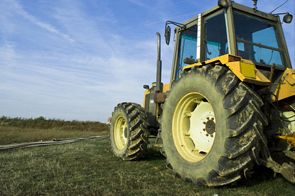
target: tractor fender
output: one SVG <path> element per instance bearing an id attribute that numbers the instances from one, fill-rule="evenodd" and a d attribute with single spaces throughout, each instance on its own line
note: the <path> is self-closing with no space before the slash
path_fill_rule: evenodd
<path id="1" fill-rule="evenodd" d="M 240 57 L 227 54 L 226 55 L 220 56 L 206 61 L 195 63 L 188 65 L 183 68 L 183 71 L 187 71 L 195 67 L 200 67 L 205 66 L 211 64 L 217 64 L 225 66 L 229 68 L 242 82 L 255 84 L 258 85 L 267 86 L 271 84 L 271 81 L 261 72 L 257 69 L 255 65 L 252 61 L 243 59 Z"/>

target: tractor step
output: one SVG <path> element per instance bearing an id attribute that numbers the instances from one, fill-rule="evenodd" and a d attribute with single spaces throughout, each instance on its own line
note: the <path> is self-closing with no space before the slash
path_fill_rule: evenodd
<path id="1" fill-rule="evenodd" d="M 295 152 L 293 151 L 284 151 L 285 156 L 286 156 L 291 159 L 295 161 Z"/>
<path id="2" fill-rule="evenodd" d="M 279 173 L 287 180 L 292 183 L 295 184 L 295 164 L 290 162 L 291 163 L 286 163 L 280 164 L 272 159 L 270 156 L 266 161 L 266 162 L 265 166 L 273 170 L 274 172 Z"/>

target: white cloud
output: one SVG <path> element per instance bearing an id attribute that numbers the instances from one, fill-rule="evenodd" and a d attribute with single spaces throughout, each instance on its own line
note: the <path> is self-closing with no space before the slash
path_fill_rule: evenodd
<path id="1" fill-rule="evenodd" d="M 75 3 L 69 4 L 60 4 L 54 10 L 53 17 L 57 19 L 63 28 L 64 32 L 26 12 L 16 1 L 8 8 L 14 10 L 20 16 L 42 29 L 72 43 L 61 42 L 60 46 L 56 43 L 46 42 L 46 50 L 20 50 L 12 44 L 1 45 L 0 54 L 1 61 L 0 86 L 2 92 L 0 98 L 1 111 L 6 115 L 36 116 L 41 115 L 51 117 L 58 117 L 70 119 L 106 120 L 115 105 L 121 101 L 128 101 L 141 102 L 143 95 L 142 84 L 151 78 L 149 73 L 153 74 L 154 66 L 151 59 L 151 44 L 146 40 L 132 44 L 130 44 L 128 39 L 121 37 L 115 33 L 105 33 L 107 28 L 103 21 L 95 21 L 82 12 Z M 14 24 L 20 28 L 26 25 L 27 21 L 19 20 Z M 4 25 L 10 23 L 11 15 L 3 19 Z M 10 31 L 2 34 L 9 40 Z M 72 10 L 65 14 L 63 10 Z M 81 115 L 81 110 L 88 113 Z M 48 36 L 42 33 L 43 39 Z M 29 111 L 27 105 L 31 105 Z M 36 35 L 35 39 L 39 39 Z"/>
<path id="2" fill-rule="evenodd" d="M 4 2 L 2 2 L 2 7 L 1 11 L 3 9 L 3 5 L 5 5 L 5 9 L 10 12 L 12 12 L 19 15 L 25 19 L 29 21 L 40 28 L 41 28 L 47 31 L 63 38 L 67 40 L 67 41 L 74 42 L 74 40 L 68 35 L 60 31 L 55 27 L 51 24 L 44 22 L 30 14 L 26 11 L 23 8 L 17 1 L 13 0 L 6 1 L 4 0 Z M 9 15 L 11 16 L 10 13 Z"/>
<path id="3" fill-rule="evenodd" d="M 0 55 L 2 58 L 1 57 L 2 62 L 5 61 L 3 62 L 8 62 L 15 57 L 16 53 L 15 55 L 14 44 L 12 43 L 4 43 L 0 48 Z M 6 65 L 9 66 L 9 63 Z"/>
<path id="4" fill-rule="evenodd" d="M 145 7 L 145 8 L 150 7 L 149 4 L 145 3 L 147 2 L 143 0 L 126 0 L 129 2 L 138 6 Z"/>

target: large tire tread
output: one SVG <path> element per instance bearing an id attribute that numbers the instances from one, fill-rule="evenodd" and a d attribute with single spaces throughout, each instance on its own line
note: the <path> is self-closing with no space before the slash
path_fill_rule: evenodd
<path id="1" fill-rule="evenodd" d="M 256 160 L 260 156 L 261 144 L 261 140 L 257 132 L 263 135 L 263 127 L 267 125 L 267 120 L 265 116 L 261 111 L 261 107 L 263 106 L 263 101 L 257 94 L 243 83 L 227 68 L 221 65 L 207 65 L 200 68 L 192 69 L 188 74 L 202 75 L 212 82 L 219 91 L 224 95 L 223 100 L 224 101 L 223 105 L 227 113 L 229 137 L 226 139 L 225 146 L 220 146 L 221 148 L 225 148 L 225 153 L 220 155 L 217 168 L 213 168 L 206 177 L 197 178 L 196 180 L 192 179 L 195 183 L 210 186 L 221 186 L 226 185 L 241 179 L 245 176 L 246 171 L 252 170 Z M 180 175 L 175 171 L 176 175 Z M 171 165 L 168 160 L 168 165 Z"/>
<path id="2" fill-rule="evenodd" d="M 119 108 L 124 111 L 125 111 L 127 118 L 128 123 L 129 135 L 127 145 L 127 147 L 124 153 L 119 155 L 119 157 L 123 159 L 124 160 L 137 160 L 141 158 L 146 154 L 148 143 L 148 125 L 146 113 L 140 105 L 133 103 L 125 102 L 117 105 L 114 110 L 113 115 Z M 113 143 L 112 147 L 114 154 L 118 156 L 118 154 L 115 149 Z"/>

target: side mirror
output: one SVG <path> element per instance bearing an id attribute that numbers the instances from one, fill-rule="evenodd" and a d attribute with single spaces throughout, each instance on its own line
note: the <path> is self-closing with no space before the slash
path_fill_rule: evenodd
<path id="1" fill-rule="evenodd" d="M 170 42 L 171 32 L 171 27 L 170 26 L 166 24 L 165 29 L 165 36 L 164 34 L 165 38 L 165 41 L 168 46 Z"/>
<path id="2" fill-rule="evenodd" d="M 293 16 L 289 13 L 288 13 L 283 17 L 283 21 L 286 23 L 291 23 L 293 18 Z"/>

